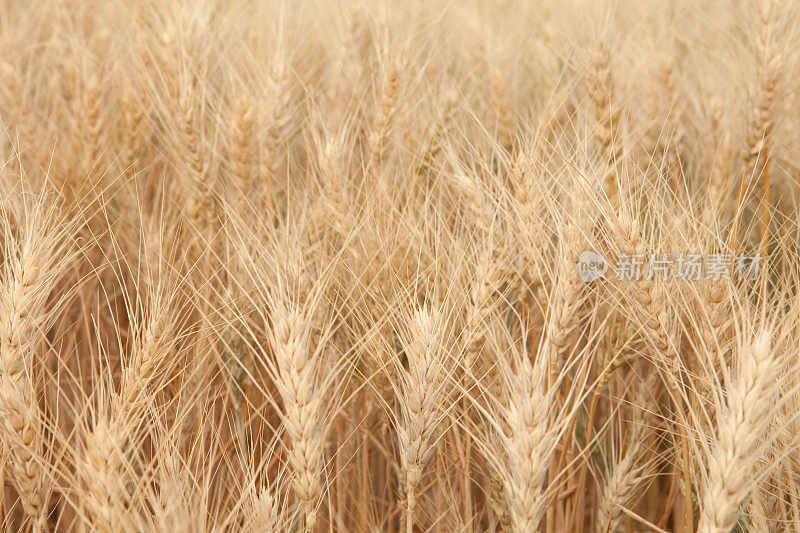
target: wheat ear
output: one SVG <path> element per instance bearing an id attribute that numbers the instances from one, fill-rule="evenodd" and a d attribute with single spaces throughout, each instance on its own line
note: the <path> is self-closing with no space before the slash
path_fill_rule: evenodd
<path id="1" fill-rule="evenodd" d="M 151 405 L 155 391 L 153 387 L 174 343 L 169 314 L 171 310 L 155 292 L 149 295 L 148 316 L 135 338 L 132 357 L 123 369 L 118 391 L 112 396 L 108 415 L 103 414 L 87 435 L 85 446 L 86 463 L 83 473 L 87 490 L 87 502 L 92 520 L 93 527 L 100 531 L 114 532 L 122 529 L 133 517 L 126 513 L 127 498 L 126 485 L 130 475 L 129 457 L 136 454 L 137 433 L 143 427 L 145 414 Z"/>
<path id="2" fill-rule="evenodd" d="M 92 529 L 101 533 L 110 533 L 123 530 L 123 525 L 128 521 L 125 509 L 125 489 L 126 460 L 124 447 L 127 440 L 124 429 L 119 425 L 122 421 L 116 420 L 110 423 L 100 419 L 86 435 L 84 453 L 85 458 L 81 467 L 81 475 L 87 483 L 83 503 L 88 507 Z"/>
<path id="3" fill-rule="evenodd" d="M 284 155 L 282 148 L 288 144 L 292 116 L 291 107 L 293 94 L 288 67 L 282 60 L 275 65 L 268 99 L 267 112 L 262 119 L 264 128 L 266 133 L 259 137 L 259 157 L 258 174 L 260 183 L 262 200 L 268 213 L 274 213 L 274 190 L 279 181 L 279 172 L 283 163 Z"/>
<path id="4" fill-rule="evenodd" d="M 440 418 L 440 404 L 443 397 L 446 376 L 438 327 L 439 314 L 437 310 L 417 309 L 409 320 L 407 339 L 404 346 L 408 360 L 408 370 L 402 381 L 402 395 L 400 399 L 401 419 L 398 429 L 398 435 L 402 468 L 400 478 L 405 485 L 406 505 L 406 528 L 409 533 L 413 530 L 413 516 L 416 506 L 416 491 L 421 479 L 424 465 L 433 450 L 431 440 Z"/>
<path id="5" fill-rule="evenodd" d="M 738 521 L 740 506 L 748 496 L 753 483 L 751 477 L 754 467 L 762 455 L 764 446 L 763 433 L 768 428 L 776 389 L 774 382 L 778 374 L 778 368 L 771 345 L 771 333 L 763 330 L 753 339 L 752 344 L 741 354 L 741 365 L 728 387 L 726 405 L 718 416 L 716 441 L 708 458 L 708 476 L 701 492 L 702 509 L 698 529 L 698 533 L 729 533 Z"/>
<path id="6" fill-rule="evenodd" d="M 478 360 L 487 336 L 487 330 L 490 326 L 491 317 L 496 308 L 501 297 L 497 295 L 502 279 L 500 270 L 491 257 L 492 251 L 482 247 L 481 253 L 476 262 L 475 270 L 467 291 L 467 296 L 465 338 L 466 367 L 472 371 L 475 364 Z"/>
<path id="7" fill-rule="evenodd" d="M 763 211 L 760 227 L 762 245 L 767 242 L 771 215 L 771 187 L 770 158 L 775 141 L 774 133 L 779 95 L 778 88 L 782 74 L 783 58 L 777 51 L 774 33 L 776 29 L 776 10 L 773 0 L 761 0 L 760 5 L 760 23 L 757 44 L 759 83 L 757 89 L 756 102 L 748 128 L 747 141 L 747 151 L 745 155 L 746 169 L 754 174 L 759 181 Z"/>
<path id="8" fill-rule="evenodd" d="M 326 216 L 327 221 L 341 237 L 345 237 L 351 232 L 352 220 L 347 216 L 350 210 L 346 173 L 342 170 L 342 157 L 343 151 L 342 140 L 338 138 L 332 138 L 327 140 L 320 150 L 320 166 L 322 182 L 322 186 L 324 193 L 324 207 L 322 211 Z M 323 221 L 320 216 L 316 224 L 321 225 Z"/>
<path id="9" fill-rule="evenodd" d="M 213 192 L 203 160 L 200 130 L 201 126 L 196 116 L 197 110 L 192 98 L 192 86 L 187 84 L 182 90 L 179 103 L 180 107 L 180 114 L 179 118 L 181 141 L 179 149 L 183 156 L 183 168 L 184 174 L 188 179 L 184 184 L 184 208 L 189 220 L 197 230 L 206 232 L 210 230 L 212 224 Z"/>
<path id="10" fill-rule="evenodd" d="M 26 147 L 25 154 L 36 163 L 40 163 L 37 156 L 40 155 L 36 145 L 36 133 L 31 115 L 29 98 L 23 90 L 21 83 L 21 71 L 9 62 L 1 62 L 0 67 L 0 77 L 10 98 L 7 106 L 3 105 L 5 113 L 11 112 L 15 114 L 15 123 L 17 134 L 21 139 L 22 145 Z"/>
<path id="11" fill-rule="evenodd" d="M 547 337 L 550 341 L 547 345 L 551 351 L 548 357 L 550 366 L 551 378 L 559 372 L 559 359 L 569 348 L 575 330 L 580 322 L 581 318 L 579 310 L 583 299 L 582 293 L 585 286 L 579 279 L 577 275 L 578 256 L 584 238 L 582 225 L 577 220 L 565 222 L 564 234 L 560 242 L 558 263 L 556 268 L 554 285 L 547 316 Z M 582 216 L 576 213 L 576 217 Z"/>
<path id="12" fill-rule="evenodd" d="M 300 310 L 279 300 L 274 306 L 273 325 L 270 338 L 275 357 L 277 372 L 275 385 L 283 401 L 283 424 L 291 445 L 289 460 L 293 472 L 292 487 L 304 511 L 305 531 L 312 531 L 316 522 L 317 514 L 316 505 L 321 489 L 320 477 L 322 473 L 324 444 L 324 421 L 320 418 L 323 411 L 322 391 L 317 388 L 319 370 L 316 354 L 310 350 L 311 324 L 309 318 Z"/>
<path id="13" fill-rule="evenodd" d="M 615 198 L 619 186 L 617 169 L 621 159 L 622 154 L 619 136 L 620 107 L 615 99 L 610 53 L 607 45 L 601 41 L 595 49 L 592 59 L 590 72 L 587 81 L 587 88 L 593 107 L 595 118 L 594 136 L 602 162 L 605 166 L 605 172 L 603 182 L 604 189 L 609 198 Z"/>
<path id="14" fill-rule="evenodd" d="M 254 107 L 251 101 L 243 95 L 237 99 L 233 106 L 230 128 L 229 168 L 232 182 L 240 200 L 246 196 L 252 185 L 251 177 L 253 158 L 253 141 Z"/>
<path id="15" fill-rule="evenodd" d="M 498 132 L 498 137 L 503 148 L 509 153 L 513 150 L 514 136 L 511 109 L 508 101 L 506 84 L 503 76 L 499 70 L 493 69 L 490 74 L 490 92 L 492 104 L 494 108 Z"/>
<path id="16" fill-rule="evenodd" d="M 636 489 L 642 484 L 650 465 L 641 459 L 647 452 L 648 438 L 652 430 L 648 427 L 646 418 L 647 414 L 643 405 L 633 405 L 633 414 L 624 443 L 619 455 L 611 466 L 610 472 L 604 476 L 597 508 L 597 520 L 596 529 L 597 533 L 609 533 L 617 531 L 622 519 L 621 509 L 632 501 L 636 494 Z M 654 380 L 650 379 L 644 381 L 644 392 L 650 390 L 646 387 L 653 384 Z"/>
<path id="17" fill-rule="evenodd" d="M 546 479 L 549 465 L 558 439 L 557 427 L 551 419 L 551 410 L 554 405 L 553 389 L 547 389 L 547 360 L 541 352 L 533 365 L 529 357 L 524 342 L 515 355 L 516 366 L 505 369 L 504 376 L 506 390 L 507 406 L 503 407 L 499 418 L 501 422 L 497 438 L 500 478 L 503 482 L 511 530 L 517 533 L 536 531 L 546 508 Z"/>
<path id="18" fill-rule="evenodd" d="M 4 230 L 2 255 L 4 259 L 0 289 L 0 414 L 4 420 L 0 426 L 8 453 L 8 464 L 25 513 L 33 522 L 34 530 L 40 530 L 45 522 L 44 507 L 49 497 L 49 486 L 44 467 L 42 420 L 33 379 L 33 364 L 38 354 L 37 350 L 52 314 L 45 313 L 45 307 L 61 271 L 74 256 L 69 249 L 67 234 L 75 228 L 58 219 L 56 210 L 46 204 L 45 196 L 38 197 L 33 204 L 27 204 L 26 200 L 3 195 L 0 210 Z M 24 210 L 15 217 L 5 206 L 24 205 Z M 15 235 L 11 228 L 16 226 L 20 235 Z"/>
<path id="19" fill-rule="evenodd" d="M 373 174 L 377 172 L 383 153 L 385 143 L 390 133 L 391 120 L 396 110 L 399 87 L 399 70 L 393 63 L 387 70 L 379 103 L 372 128 L 371 135 L 369 142 L 369 171 Z"/>
<path id="20" fill-rule="evenodd" d="M 84 170 L 91 171 L 99 162 L 101 149 L 103 122 L 101 114 L 101 108 L 102 104 L 101 99 L 101 82 L 97 76 L 92 76 L 86 84 L 83 106 L 87 146 L 84 163 Z"/>
<path id="21" fill-rule="evenodd" d="M 264 487 L 259 490 L 251 489 L 248 499 L 249 515 L 245 522 L 243 530 L 249 533 L 275 532 L 279 531 L 280 519 L 280 510 L 279 503 L 271 492 L 269 487 Z"/>
<path id="22" fill-rule="evenodd" d="M 132 166 L 139 155 L 145 134 L 145 125 L 144 121 L 145 113 L 145 101 L 131 89 L 127 89 L 123 94 L 121 101 L 122 108 L 125 127 L 124 134 L 124 144 L 122 158 L 123 169 Z"/>

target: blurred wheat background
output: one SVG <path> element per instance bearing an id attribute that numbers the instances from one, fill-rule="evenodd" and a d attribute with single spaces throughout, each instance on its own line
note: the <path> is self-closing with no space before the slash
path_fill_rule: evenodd
<path id="1" fill-rule="evenodd" d="M 779 0 L 460 1 L 0 0 L 0 513 L 3 531 L 495 532 L 800 531 L 800 212 L 800 43 L 798 2 Z M 650 260 L 663 256 L 700 255 L 705 272 L 726 257 L 731 275 L 660 276 Z M 579 277 L 580 256 L 587 249 L 609 260 L 608 275 L 589 283 Z M 633 256 L 643 259 L 640 278 L 612 276 Z M 742 257 L 760 258 L 759 269 L 737 271 Z"/>

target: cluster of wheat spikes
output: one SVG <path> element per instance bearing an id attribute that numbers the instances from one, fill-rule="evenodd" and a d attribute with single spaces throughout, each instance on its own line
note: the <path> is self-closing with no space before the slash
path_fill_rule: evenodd
<path id="1" fill-rule="evenodd" d="M 495 532 L 800 531 L 800 6 L 789 0 L 433 1 L 341 0 L 0 0 L 0 480 L 1 531 Z"/>

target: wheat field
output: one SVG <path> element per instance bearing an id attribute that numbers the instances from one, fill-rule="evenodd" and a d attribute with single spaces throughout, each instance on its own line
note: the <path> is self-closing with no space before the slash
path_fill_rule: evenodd
<path id="1" fill-rule="evenodd" d="M 694 532 L 800 532 L 800 3 L 787 0 L 444 1 L 322 0 L 0 0 L 0 519 L 3 531 L 153 532 Z"/>

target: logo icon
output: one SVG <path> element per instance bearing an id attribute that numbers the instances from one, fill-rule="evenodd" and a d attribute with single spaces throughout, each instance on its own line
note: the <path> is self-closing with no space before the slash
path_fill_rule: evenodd
<path id="1" fill-rule="evenodd" d="M 578 276 L 581 281 L 588 283 L 605 277 L 610 263 L 601 255 L 593 251 L 586 250 L 579 255 L 578 262 Z"/>

